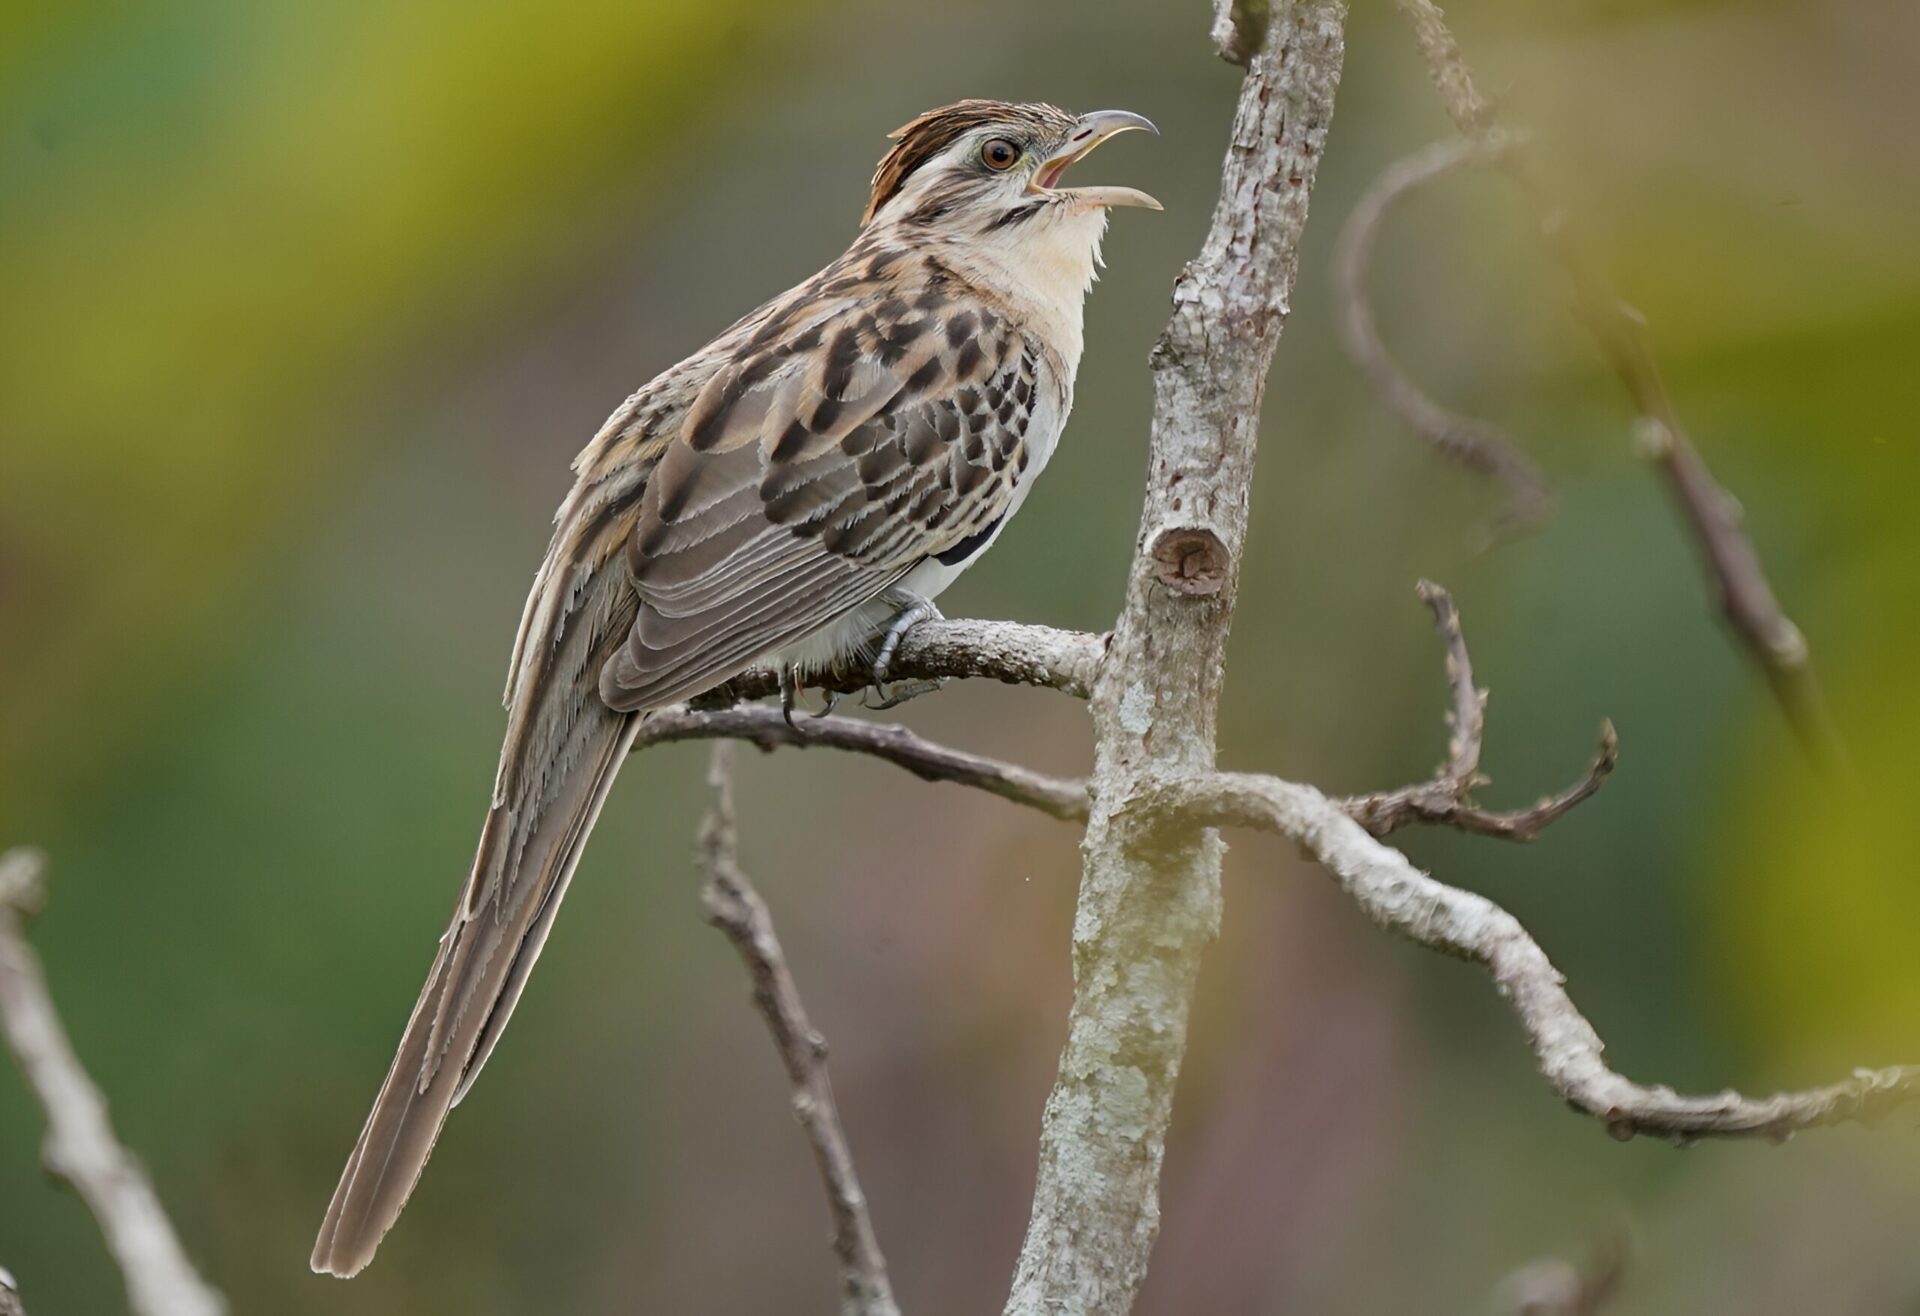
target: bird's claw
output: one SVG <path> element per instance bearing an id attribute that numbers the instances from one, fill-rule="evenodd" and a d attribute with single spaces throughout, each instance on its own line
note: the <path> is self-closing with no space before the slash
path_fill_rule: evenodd
<path id="1" fill-rule="evenodd" d="M 797 734 L 804 734 L 801 726 L 796 720 L 802 686 L 797 669 L 791 666 L 782 665 L 779 672 L 780 699 L 782 715 L 789 729 Z M 823 703 L 821 708 L 808 714 L 809 718 L 816 720 L 831 715 L 843 697 L 840 692 L 829 690 L 822 690 Z"/>
<path id="2" fill-rule="evenodd" d="M 798 700 L 799 684 L 796 671 L 792 666 L 782 664 L 778 673 L 780 699 L 782 715 L 789 729 L 797 733 L 799 729 L 794 716 Z"/>

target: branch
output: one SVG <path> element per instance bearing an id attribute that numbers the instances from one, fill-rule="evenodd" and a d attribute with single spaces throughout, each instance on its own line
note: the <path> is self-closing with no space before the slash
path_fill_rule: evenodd
<path id="1" fill-rule="evenodd" d="M 869 755 L 900 766 L 925 781 L 945 781 L 974 787 L 1063 820 L 1084 820 L 1089 812 L 1086 780 L 1061 778 L 931 742 L 902 726 L 839 716 L 800 717 L 790 724 L 780 709 L 770 706 L 743 706 L 714 710 L 671 708 L 649 715 L 633 748 L 674 741 L 726 738 L 744 740 L 767 752 L 783 747 L 804 748 L 826 747 Z"/>
<path id="2" fill-rule="evenodd" d="M 1617 765 L 1618 741 L 1610 721 L 1602 724 L 1598 751 L 1583 776 L 1570 787 L 1523 810 L 1496 812 L 1483 809 L 1472 798 L 1473 790 L 1488 781 L 1478 770 L 1484 734 L 1487 692 L 1475 685 L 1470 658 L 1456 608 L 1449 592 L 1424 579 L 1417 588 L 1420 597 L 1430 610 L 1447 651 L 1446 669 L 1452 695 L 1448 758 L 1432 779 L 1414 786 L 1342 800 L 1341 808 L 1378 838 L 1412 823 L 1442 824 L 1474 834 L 1521 842 L 1534 840 L 1545 828 L 1598 791 Z"/>
<path id="3" fill-rule="evenodd" d="M 39 959 L 25 938 L 22 921 L 44 902 L 44 859 L 36 850 L 16 849 L 0 855 L 0 1016 L 10 1048 L 48 1120 L 43 1158 L 49 1171 L 72 1184 L 92 1212 L 127 1286 L 129 1302 L 137 1316 L 219 1316 L 225 1308 L 222 1298 L 195 1273 L 141 1164 L 115 1139 L 103 1095 L 87 1076 L 66 1035 L 48 991 Z"/>
<path id="4" fill-rule="evenodd" d="M 1570 276 L 1579 316 L 1593 335 L 1638 414 L 1635 429 L 1640 448 L 1661 473 L 1698 550 L 1709 586 L 1738 641 L 1766 678 L 1773 695 L 1806 751 L 1824 767 L 1844 765 L 1845 755 L 1812 667 L 1806 637 L 1783 611 L 1752 542 L 1742 527 L 1739 503 L 1717 482 L 1680 422 L 1649 341 L 1644 317 L 1619 295 L 1578 238 L 1566 207 L 1552 194 L 1516 139 L 1501 151 L 1506 167 L 1531 197 L 1548 241 Z M 1480 93 L 1440 8 L 1430 0 L 1397 0 L 1397 7 L 1408 20 L 1448 114 L 1462 135 L 1475 142 L 1486 141 L 1494 126 L 1494 108 Z"/>
<path id="5" fill-rule="evenodd" d="M 1428 67 L 1430 77 L 1452 122 L 1463 137 L 1474 138 L 1488 132 L 1494 125 L 1493 105 L 1478 92 L 1464 58 L 1440 8 L 1430 0 L 1397 0 L 1397 7 L 1411 25 L 1420 52 Z"/>
<path id="6" fill-rule="evenodd" d="M 889 679 L 989 678 L 1005 683 L 1050 688 L 1080 698 L 1087 698 L 1104 657 L 1106 637 L 1036 625 L 1000 621 L 940 620 L 921 623 L 904 634 L 892 662 Z M 779 694 L 777 674 L 757 668 L 735 679 L 710 696 L 694 702 L 699 709 Z M 850 663 L 837 672 L 812 682 L 814 687 L 839 693 L 857 693 L 871 684 L 871 670 L 863 664 Z"/>
<path id="7" fill-rule="evenodd" d="M 789 1076 L 794 1111 L 806 1133 L 825 1187 L 834 1226 L 833 1248 L 840 1264 L 843 1316 L 900 1316 L 833 1096 L 826 1065 L 826 1040 L 812 1027 L 778 941 L 767 908 L 738 863 L 730 745 L 714 745 L 708 777 L 713 799 L 700 833 L 700 856 L 708 877 L 702 894 L 710 922 L 730 940 L 751 974 L 754 1003 L 764 1019 Z"/>
<path id="8" fill-rule="evenodd" d="M 901 767 L 924 781 L 965 784 L 1065 821 L 1084 821 L 1090 812 L 1086 778 L 1062 778 L 932 742 L 902 726 L 831 715 L 789 720 L 774 707 L 740 705 L 721 708 L 671 708 L 650 714 L 633 748 L 662 743 L 707 739 L 739 739 L 768 752 L 781 748 L 829 748 L 871 756 Z M 1397 790 L 1347 798 L 1340 806 L 1378 837 L 1415 823 L 1451 826 L 1468 833 L 1526 842 L 1598 790 L 1617 763 L 1617 739 L 1610 724 L 1603 725 L 1599 750 L 1580 781 L 1527 809 L 1504 812 L 1488 810 L 1473 802 L 1472 791 L 1487 780 L 1477 771 L 1484 732 L 1486 692 L 1475 686 L 1470 659 L 1452 597 L 1442 587 L 1423 581 L 1418 588 L 1448 649 L 1447 670 L 1453 698 L 1449 758 L 1432 780 Z"/>
<path id="9" fill-rule="evenodd" d="M 1215 836 L 1189 831 L 1171 838 L 1142 827 L 1123 807 L 1155 775 L 1212 771 L 1226 646 L 1238 579 L 1266 374 L 1288 313 L 1313 183 L 1324 150 L 1344 53 L 1344 7 L 1335 0 L 1272 3 L 1241 87 L 1216 206 L 1203 248 L 1175 283 L 1173 317 L 1152 355 L 1155 401 L 1144 505 L 1123 607 L 1093 685 L 1094 768 L 1073 945 L 1074 995 L 1059 1070 L 1043 1115 L 1033 1206 L 1005 1311 L 1020 1316 L 1127 1311 L 1142 1281 L 1159 1220 L 1159 1176 L 1201 959 L 1219 925 L 1221 844 Z"/>
<path id="10" fill-rule="evenodd" d="M 1459 169 L 1493 162 L 1514 147 L 1510 138 L 1488 137 L 1439 144 L 1391 166 L 1364 191 L 1343 228 L 1335 255 L 1338 323 L 1343 344 L 1387 406 L 1405 425 L 1444 456 L 1503 482 L 1508 489 L 1508 505 L 1495 531 L 1541 525 L 1551 512 L 1552 499 L 1540 468 L 1496 428 L 1485 422 L 1454 413 L 1434 400 L 1404 373 L 1382 340 L 1368 300 L 1367 282 L 1379 229 L 1387 211 L 1401 197 Z"/>
<path id="11" fill-rule="evenodd" d="M 1136 806 L 1152 825 L 1236 825 L 1277 833 L 1299 844 L 1331 875 L 1374 923 L 1430 949 L 1475 962 L 1487 970 L 1516 1013 L 1547 1082 L 1568 1105 L 1601 1121 L 1613 1137 L 1660 1136 L 1682 1144 L 1704 1137 L 1784 1137 L 1803 1129 L 1873 1119 L 1920 1100 L 1920 1065 L 1855 1071 L 1851 1078 L 1817 1088 L 1752 1099 L 1732 1090 L 1697 1097 L 1631 1082 L 1604 1064 L 1602 1040 L 1565 991 L 1563 978 L 1515 916 L 1481 895 L 1446 885 L 1414 867 L 1402 854 L 1365 832 L 1341 807 L 1312 788 L 1262 776 L 1224 773 L 1170 784 L 1143 793 Z"/>

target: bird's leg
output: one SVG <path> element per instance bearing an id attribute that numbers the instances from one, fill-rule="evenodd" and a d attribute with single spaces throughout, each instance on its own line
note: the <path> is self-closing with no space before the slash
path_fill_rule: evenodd
<path id="1" fill-rule="evenodd" d="M 887 687 L 891 665 L 901 640 L 907 632 L 924 621 L 945 619 L 932 601 L 923 597 L 909 596 L 900 611 L 887 623 L 871 666 L 872 683 L 870 687 L 874 700 L 863 699 L 863 706 L 876 711 L 893 708 L 912 699 L 942 689 L 947 682 L 946 677 L 900 684 L 890 691 Z"/>

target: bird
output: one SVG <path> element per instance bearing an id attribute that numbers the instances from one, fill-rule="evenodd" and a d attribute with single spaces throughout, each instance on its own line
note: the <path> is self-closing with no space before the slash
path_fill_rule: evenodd
<path id="1" fill-rule="evenodd" d="M 1047 104 L 970 99 L 925 112 L 890 134 L 852 244 L 821 271 L 747 315 L 625 399 L 580 454 L 517 629 L 506 683 L 504 741 L 473 863 L 394 1058 L 327 1210 L 310 1262 L 316 1272 L 349 1278 L 367 1266 L 419 1180 L 442 1126 L 492 1054 L 529 978 L 616 774 L 649 712 L 687 701 L 755 668 L 778 670 L 788 717 L 803 678 L 855 657 L 867 661 L 882 702 L 899 637 L 939 612 L 933 599 L 992 545 L 1046 466 L 1068 417 L 1083 346 L 1083 314 L 1112 208 L 1162 208 L 1148 193 L 1122 186 L 1064 186 L 1064 171 L 1118 132 L 1156 129 L 1145 117 L 1117 109 L 1077 115 Z"/>

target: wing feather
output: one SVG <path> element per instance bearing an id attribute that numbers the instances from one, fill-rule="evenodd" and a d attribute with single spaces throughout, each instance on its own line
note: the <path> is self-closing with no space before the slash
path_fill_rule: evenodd
<path id="1" fill-rule="evenodd" d="M 642 710 L 700 693 L 881 596 L 919 563 L 994 527 L 1007 513 L 1026 462 L 1021 445 L 1037 404 L 1036 345 L 994 312 L 927 297 L 911 302 L 869 288 L 784 333 L 758 332 L 706 382 L 660 457 L 641 502 L 626 557 L 640 606 L 625 644 L 602 672 L 601 695 L 617 710 Z"/>

